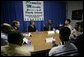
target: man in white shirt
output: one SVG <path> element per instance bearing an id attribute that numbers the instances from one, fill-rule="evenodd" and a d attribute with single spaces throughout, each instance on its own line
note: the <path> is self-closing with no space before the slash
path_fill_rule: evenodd
<path id="1" fill-rule="evenodd" d="M 62 42 L 63 43 L 65 43 L 56 47 L 53 47 L 49 52 L 49 56 L 72 56 L 78 53 L 76 52 L 78 51 L 75 45 L 69 42 L 69 38 L 70 34 L 71 33 L 69 28 L 68 27 L 64 27 L 60 29 L 60 38 Z"/>
<path id="2" fill-rule="evenodd" d="M 72 27 L 70 23 L 71 23 L 71 20 L 70 19 L 66 19 L 64 25 L 64 27 L 67 27 L 72 31 L 73 28 Z"/>

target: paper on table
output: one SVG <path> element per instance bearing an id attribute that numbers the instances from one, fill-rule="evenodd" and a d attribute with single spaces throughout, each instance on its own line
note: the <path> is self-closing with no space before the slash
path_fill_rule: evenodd
<path id="1" fill-rule="evenodd" d="M 28 33 L 23 33 L 23 36 L 27 36 L 25 37 L 29 36 L 29 37 L 33 34 L 30 33 L 26 34 Z"/>
<path id="2" fill-rule="evenodd" d="M 53 31 L 48 31 L 48 35 L 52 35 L 56 33 Z"/>
<path id="3" fill-rule="evenodd" d="M 48 38 L 46 38 L 46 43 L 51 43 L 56 40 L 52 37 Z"/>
<path id="4" fill-rule="evenodd" d="M 28 36 L 31 36 L 33 34 L 29 33 L 28 32 Z"/>
<path id="5" fill-rule="evenodd" d="M 29 40 L 24 37 L 23 40 L 25 43 L 28 43 Z"/>
<path id="6" fill-rule="evenodd" d="M 33 46 L 30 42 L 31 41 L 25 38 L 23 40 L 27 45 L 26 46 L 28 47 L 24 47 L 29 51 L 34 51 L 34 47 Z"/>
<path id="7" fill-rule="evenodd" d="M 23 32 L 23 36 L 28 36 L 28 34 L 24 33 Z"/>

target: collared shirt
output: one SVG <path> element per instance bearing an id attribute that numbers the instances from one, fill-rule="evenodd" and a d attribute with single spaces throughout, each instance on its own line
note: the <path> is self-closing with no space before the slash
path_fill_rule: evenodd
<path id="1" fill-rule="evenodd" d="M 49 55 L 50 56 L 57 56 L 62 55 L 68 53 L 72 52 L 70 53 L 75 52 L 77 52 L 77 49 L 75 45 L 71 43 L 68 43 L 64 45 L 60 45 L 56 47 L 54 47 L 50 50 Z"/>
<path id="2" fill-rule="evenodd" d="M 64 26 L 67 27 L 72 31 L 73 27 L 69 24 Z"/>
<path id="3" fill-rule="evenodd" d="M 8 43 L 8 38 L 7 34 L 1 32 L 1 45 L 4 45 Z"/>
<path id="4" fill-rule="evenodd" d="M 7 40 L 8 39 L 7 34 L 1 32 L 1 38 L 5 40 Z"/>

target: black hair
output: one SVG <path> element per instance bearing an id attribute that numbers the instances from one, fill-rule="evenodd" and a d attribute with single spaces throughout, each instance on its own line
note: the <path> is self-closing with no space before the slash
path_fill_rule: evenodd
<path id="1" fill-rule="evenodd" d="M 23 41 L 23 37 L 21 33 L 17 31 L 13 31 L 9 33 L 8 36 L 8 42 L 12 44 L 22 45 Z"/>
<path id="2" fill-rule="evenodd" d="M 71 23 L 71 20 L 69 19 L 65 19 L 70 23 Z"/>
<path id="3" fill-rule="evenodd" d="M 16 26 L 14 25 L 18 23 L 16 22 L 19 22 L 19 20 L 14 20 L 11 24 L 12 26 Z"/>
<path id="4" fill-rule="evenodd" d="M 69 37 L 71 33 L 70 29 L 67 27 L 62 27 L 60 30 L 60 37 L 62 41 L 68 41 L 69 39 Z"/>

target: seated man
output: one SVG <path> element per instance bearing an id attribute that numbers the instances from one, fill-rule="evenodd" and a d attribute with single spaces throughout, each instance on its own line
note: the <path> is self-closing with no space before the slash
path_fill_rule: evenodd
<path id="1" fill-rule="evenodd" d="M 58 34 L 60 34 L 60 38 L 63 44 L 61 45 L 56 46 L 58 47 L 53 47 L 49 52 L 49 56 L 73 56 L 74 54 L 72 53 L 76 53 L 78 51 L 75 45 L 69 42 L 69 38 L 70 34 L 71 33 L 69 28 L 68 27 L 64 27 L 60 29 L 60 33 Z"/>
<path id="2" fill-rule="evenodd" d="M 70 23 L 71 23 L 71 20 L 70 19 L 66 19 L 64 25 L 62 26 L 67 27 L 72 31 L 73 28 Z"/>
<path id="3" fill-rule="evenodd" d="M 1 26 L 1 45 L 9 44 L 8 43 L 8 34 L 11 30 L 11 28 L 12 28 L 10 24 L 6 23 L 3 23 Z"/>
<path id="4" fill-rule="evenodd" d="M 35 32 L 36 31 L 35 22 L 34 21 L 30 21 L 30 25 L 28 27 L 28 32 Z"/>
<path id="5" fill-rule="evenodd" d="M 13 31 L 9 33 L 8 38 L 9 45 L 1 46 L 1 55 L 4 56 L 30 56 L 30 53 L 28 49 L 28 46 L 22 46 L 23 42 L 23 37 L 21 33 L 16 31 Z"/>
<path id="6" fill-rule="evenodd" d="M 44 24 L 44 31 L 48 31 L 53 30 L 52 20 L 48 20 L 48 22 L 45 26 Z"/>

